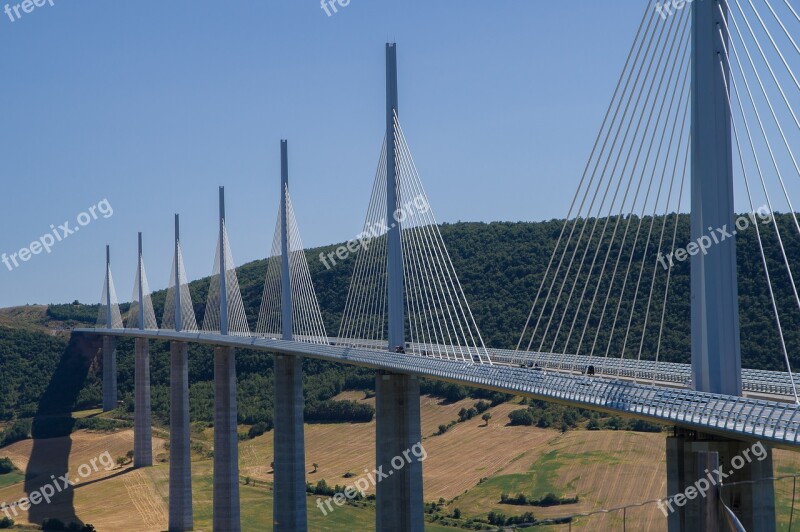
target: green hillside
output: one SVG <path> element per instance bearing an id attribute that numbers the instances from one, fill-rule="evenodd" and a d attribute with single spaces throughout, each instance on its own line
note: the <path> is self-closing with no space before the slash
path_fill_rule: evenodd
<path id="1" fill-rule="evenodd" d="M 99 307 L 76 303 L 49 305 L 45 314 L 33 319 L 34 312 L 0 314 L 0 420 L 57 414 L 100 403 L 101 390 L 96 342 L 66 338 L 64 328 L 93 325 Z M 441 225 L 441 231 L 487 346 L 511 348 L 515 347 L 563 222 L 557 220 L 539 223 L 462 223 Z M 743 359 L 746 367 L 782 369 L 780 348 L 754 232 L 752 228 L 739 234 L 739 289 Z M 319 419 L 329 415 L 352 420 L 363 419 L 370 414 L 333 404 L 328 401 L 343 389 L 366 389 L 372 386 L 372 375 L 368 371 L 306 360 L 306 405 Z M 240 422 L 269 428 L 271 421 L 272 358 L 242 350 L 236 359 L 240 385 Z M 673 267 L 660 360 L 689 362 L 689 266 L 688 261 Z M 308 250 L 307 257 L 329 335 L 336 335 L 355 261 L 352 257 L 329 270 L 320 263 L 319 254 L 334 250 L 336 246 Z M 772 235 L 767 237 L 767 248 L 776 251 L 769 259 L 787 342 L 794 364 L 800 360 L 800 317 Z M 211 423 L 213 365 L 211 349 L 193 344 L 190 349 L 190 376 L 193 421 Z M 168 346 L 155 342 L 152 347 L 153 408 L 157 419 L 166 424 L 168 415 Z M 266 259 L 241 266 L 237 271 L 251 327 L 255 328 L 266 267 Z M 132 342 L 123 340 L 119 345 L 119 386 L 128 410 L 132 409 L 133 371 Z M 651 310 L 651 324 L 642 344 L 645 356 L 654 352 L 658 328 L 652 325 L 653 315 L 660 317 L 660 300 L 666 276 L 660 272 L 653 287 L 659 301 Z M 800 257 L 800 239 L 790 229 L 791 215 L 778 216 L 789 257 Z M 198 322 L 202 320 L 209 282 L 207 278 L 190 284 Z M 657 261 L 652 246 L 645 257 L 641 245 L 632 258 L 633 272 L 642 263 L 649 272 Z M 632 339 L 640 331 L 646 310 L 641 295 L 632 319 Z M 688 216 L 680 216 L 677 244 L 685 246 L 688 239 Z M 152 294 L 158 318 L 163 312 L 165 290 Z M 599 244 L 601 258 L 608 246 L 619 247 L 619 238 L 614 242 L 594 242 L 589 256 Z M 598 346 L 608 341 L 605 324 L 598 334 Z M 610 352 L 617 353 L 622 334 L 615 335 Z M 656 235 L 664 219 L 658 217 L 653 226 Z M 638 338 L 633 352 L 629 344 L 626 356 L 636 356 Z M 438 390 L 443 394 L 462 395 L 461 391 Z M 612 305 L 620 286 L 612 286 Z M 629 245 L 621 260 L 628 262 Z M 594 315 L 589 328 L 598 326 Z M 645 229 L 651 223 L 649 218 L 643 220 Z M 600 293 L 605 294 L 607 286 L 601 284 Z M 671 232 L 673 217 L 666 224 Z M 568 347 L 575 348 L 575 337 Z"/>

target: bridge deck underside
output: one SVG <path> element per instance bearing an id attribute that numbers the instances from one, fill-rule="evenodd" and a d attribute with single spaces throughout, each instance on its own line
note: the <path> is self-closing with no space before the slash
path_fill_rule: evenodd
<path id="1" fill-rule="evenodd" d="M 75 329 L 75 333 L 96 334 L 107 336 L 148 338 L 165 341 L 179 341 L 253 349 L 277 354 L 306 356 L 324 360 L 410 374 L 518 395 L 650 421 L 663 423 L 744 440 L 762 440 L 775 446 L 794 449 L 800 446 L 800 406 L 795 404 L 698 392 L 686 389 L 647 385 L 611 378 L 592 378 L 580 375 L 539 371 L 516 365 L 482 364 L 339 345 L 317 344 L 299 341 L 287 341 L 251 336 L 230 336 L 201 332 L 179 332 L 159 330 L 93 329 Z M 659 363 L 659 372 L 664 370 Z"/>

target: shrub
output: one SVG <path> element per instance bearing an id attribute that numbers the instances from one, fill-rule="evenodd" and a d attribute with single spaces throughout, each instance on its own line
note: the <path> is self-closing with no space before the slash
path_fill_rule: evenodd
<path id="1" fill-rule="evenodd" d="M 16 469 L 10 458 L 5 457 L 0 459 L 0 475 L 11 473 Z"/>
<path id="2" fill-rule="evenodd" d="M 510 394 L 505 394 L 497 392 L 493 392 L 490 398 L 490 403 L 492 407 L 499 405 L 512 399 L 514 396 Z"/>
<path id="3" fill-rule="evenodd" d="M 545 495 L 539 502 L 539 506 L 552 506 L 560 504 L 560 499 L 554 493 L 550 492 Z"/>
<path id="4" fill-rule="evenodd" d="M 271 423 L 263 422 L 259 422 L 249 428 L 247 435 L 249 440 L 262 435 L 271 429 Z"/>
<path id="5" fill-rule="evenodd" d="M 526 505 L 530 503 L 528 499 L 524 494 L 520 493 L 513 497 L 510 496 L 506 493 L 502 493 L 500 500 L 501 504 L 522 505 Z"/>
<path id="6" fill-rule="evenodd" d="M 31 437 L 31 420 L 16 420 L 12 426 L 8 428 L 0 434 L 0 447 L 4 447 L 13 443 L 27 439 Z"/>
<path id="7" fill-rule="evenodd" d="M 502 526 L 506 524 L 506 516 L 500 512 L 491 511 L 488 515 L 488 522 L 493 525 Z"/>
<path id="8" fill-rule="evenodd" d="M 529 426 L 533 425 L 535 419 L 529 409 L 521 409 L 520 410 L 516 410 L 509 413 L 510 425 L 514 426 L 518 425 Z"/>
<path id="9" fill-rule="evenodd" d="M 346 422 L 367 423 L 373 420 L 375 409 L 371 405 L 358 403 L 354 401 L 325 400 L 307 405 L 305 409 L 305 418 L 307 422 L 320 422 L 325 423 Z"/>
<path id="10" fill-rule="evenodd" d="M 634 431 L 643 432 L 656 432 L 654 433 L 662 432 L 662 426 L 655 424 L 642 420 L 635 420 L 630 423 L 630 430 Z"/>
<path id="11" fill-rule="evenodd" d="M 542 499 L 535 499 L 528 497 L 524 494 L 520 493 L 513 497 L 506 493 L 501 493 L 500 504 L 540 506 L 544 507 L 568 504 L 574 504 L 579 501 L 579 497 L 565 498 L 561 498 L 551 492 L 545 495 Z M 511 525 L 516 523 L 507 523 Z M 519 524 L 523 522 L 515 522 Z"/>
<path id="12" fill-rule="evenodd" d="M 132 427 L 132 423 L 129 421 L 123 421 L 105 418 L 94 417 L 92 418 L 80 418 L 75 420 L 74 425 L 74 430 L 87 430 L 103 432 L 109 432 Z"/>
<path id="13" fill-rule="evenodd" d="M 475 408 L 465 409 L 467 408 L 462 408 L 459 412 L 459 420 L 463 422 L 473 418 L 478 414 L 478 410 Z"/>
<path id="14" fill-rule="evenodd" d="M 549 413 L 543 413 L 539 418 L 537 422 L 536 426 L 540 428 L 547 428 L 553 425 L 553 416 Z"/>
<path id="15" fill-rule="evenodd" d="M 612 430 L 621 430 L 625 428 L 625 423 L 623 419 L 617 416 L 614 416 L 605 421 L 605 428 Z"/>

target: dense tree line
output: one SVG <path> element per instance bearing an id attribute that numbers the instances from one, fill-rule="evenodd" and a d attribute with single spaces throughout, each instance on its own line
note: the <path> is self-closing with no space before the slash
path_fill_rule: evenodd
<path id="1" fill-rule="evenodd" d="M 470 223 L 442 224 L 441 231 L 487 347 L 515 348 L 564 221 L 553 220 L 539 223 Z M 87 366 L 62 362 L 70 347 L 63 337 L 0 327 L 0 420 L 31 417 L 40 409 L 45 390 L 49 390 L 48 408 L 82 408 L 99 405 L 101 397 L 100 366 L 96 359 Z M 737 234 L 742 354 L 744 366 L 765 369 L 782 369 L 780 344 L 753 228 Z M 321 421 L 338 419 L 365 420 L 368 412 L 328 402 L 342 390 L 374 390 L 374 372 L 312 360 L 304 360 L 304 379 L 307 411 Z M 237 351 L 237 372 L 239 380 L 239 421 L 243 424 L 272 426 L 272 358 L 256 351 Z M 688 362 L 690 357 L 689 330 L 689 261 L 673 265 L 660 350 L 662 360 Z M 356 257 L 352 257 L 327 270 L 319 260 L 319 254 L 330 252 L 335 246 L 307 250 L 307 258 L 329 336 L 337 334 Z M 800 315 L 773 231 L 762 231 L 788 349 L 795 366 L 800 359 Z M 210 348 L 192 344 L 190 350 L 191 413 L 193 420 L 204 423 L 213 422 L 213 353 Z M 169 393 L 169 364 L 167 343 L 151 342 L 151 371 L 154 415 L 160 423 L 168 423 Z M 255 329 L 267 263 L 265 259 L 243 265 L 237 270 L 251 329 Z M 505 399 L 503 395 L 440 382 L 422 380 L 421 390 L 455 402 L 468 396 L 495 404 Z M 120 395 L 129 411 L 133 405 L 133 341 L 121 340 L 117 349 Z M 69 324 L 90 324 L 96 321 L 98 306 L 75 303 L 49 306 L 49 318 Z M 791 215 L 779 215 L 777 219 L 790 260 L 800 259 L 800 242 Z M 202 321 L 209 284 L 208 278 L 189 284 L 198 322 Z M 652 268 L 657 262 L 654 247 L 645 253 L 642 245 L 636 252 L 623 251 L 621 260 Z M 551 411 L 552 417 L 532 412 L 533 423 L 557 427 L 577 423 L 572 415 Z M 689 236 L 689 216 L 678 216 L 676 247 L 687 245 Z M 641 342 L 644 359 L 655 351 L 658 327 L 650 327 Z M 645 312 L 641 302 L 634 309 L 631 320 L 631 334 L 641 333 Z M 656 234 L 663 226 L 670 232 L 675 216 L 642 219 L 643 224 L 653 222 Z M 594 241 L 588 252 L 619 248 L 618 241 Z M 166 290 L 152 294 L 156 315 L 161 320 Z M 68 396 L 50 383 L 57 370 L 60 382 L 72 382 Z M 612 305 L 618 297 L 619 286 L 600 285 L 602 290 L 610 289 Z M 611 340 L 610 352 L 618 352 L 621 334 Z M 609 341 L 604 326 L 598 333 L 598 345 Z M 663 288 L 664 274 L 654 280 L 655 294 Z M 517 414 L 519 422 L 526 423 L 528 414 Z M 596 317 L 587 320 L 590 326 L 597 326 Z M 574 337 L 567 348 L 576 348 Z M 27 429 L 22 426 L 13 436 Z M 660 306 L 650 311 L 660 313 Z"/>
<path id="2" fill-rule="evenodd" d="M 323 422 L 327 423 L 338 422 L 371 422 L 375 413 L 375 409 L 371 405 L 360 403 L 353 401 L 338 401 L 326 400 L 306 405 L 304 414 L 306 422 Z"/>
<path id="3" fill-rule="evenodd" d="M 515 348 L 563 225 L 563 219 L 537 223 L 470 223 L 442 224 L 441 232 L 487 347 Z M 656 244 L 631 246 L 632 235 L 625 236 L 621 228 L 613 241 L 595 238 L 587 249 L 589 258 L 598 250 L 601 259 L 611 247 L 611 261 L 619 255 L 621 268 L 630 263 L 635 276 L 643 268 L 643 284 L 649 285 L 654 270 L 653 294 L 657 294 L 644 328 L 647 298 L 640 294 L 631 313 L 633 287 L 627 286 L 624 298 L 619 274 L 615 285 L 609 286 L 611 275 L 603 275 L 598 292 L 602 298 L 608 293 L 611 309 L 619 303 L 621 316 L 631 316 L 631 339 L 626 347 L 625 356 L 638 356 L 640 342 L 643 359 L 655 354 L 659 329 L 654 314 L 660 319 L 660 297 L 665 292 L 666 272 L 659 263 Z M 739 297 L 743 364 L 747 367 L 783 370 L 780 343 L 753 224 L 737 234 Z M 670 270 L 670 285 L 660 349 L 660 360 L 688 362 L 690 357 L 689 283 L 689 261 L 674 261 Z M 355 260 L 353 256 L 327 270 L 319 260 L 319 255 L 334 250 L 337 246 L 309 249 L 306 254 L 328 335 L 337 335 Z M 757 219 L 759 223 L 788 348 L 793 363 L 800 361 L 800 315 L 774 231 Z M 251 330 L 256 327 L 267 261 L 261 260 L 242 265 L 237 271 Z M 644 231 L 652 227 L 653 234 L 676 232 L 675 248 L 685 248 L 689 242 L 689 216 L 671 214 L 667 216 L 622 218 L 620 227 L 642 225 Z M 586 316 L 588 306 L 585 301 L 581 309 L 576 309 L 580 298 L 573 297 L 569 308 L 556 309 L 556 315 L 578 313 L 581 321 L 589 321 L 588 334 L 597 336 L 596 343 L 617 357 L 622 351 L 624 335 L 610 336 L 609 317 L 597 330 L 599 309 L 594 308 L 592 316 Z M 791 264 L 800 258 L 800 240 L 791 214 L 777 214 L 776 218 Z M 209 282 L 207 277 L 189 285 L 199 323 L 204 315 Z M 96 320 L 96 306 L 83 311 L 75 304 L 54 306 L 51 312 L 67 319 L 77 319 L 84 315 L 91 321 Z M 164 290 L 152 294 L 158 318 L 163 314 Z M 555 326 L 546 339 L 538 335 L 531 344 L 550 346 L 554 338 Z M 581 335 L 575 334 L 564 347 L 566 352 L 575 352 Z M 588 265 L 579 278 L 578 288 L 587 280 Z M 579 220 L 577 227 L 586 222 L 591 228 L 596 219 Z M 669 243 L 661 248 L 665 255 L 669 250 Z M 624 237 L 627 243 L 618 253 Z M 594 273 L 599 277 L 599 266 Z"/>

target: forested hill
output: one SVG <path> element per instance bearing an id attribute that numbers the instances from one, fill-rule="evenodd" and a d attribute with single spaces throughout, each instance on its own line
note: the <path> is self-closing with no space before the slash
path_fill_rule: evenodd
<path id="1" fill-rule="evenodd" d="M 515 348 L 564 221 L 554 220 L 540 223 L 467 223 L 443 224 L 440 229 L 487 347 Z M 737 234 L 740 314 L 743 363 L 748 367 L 768 369 L 785 369 L 774 317 L 754 229 L 751 227 Z M 689 260 L 673 266 L 660 355 L 661 360 L 688 362 L 690 356 L 689 333 Z M 329 336 L 336 336 L 356 258 L 352 256 L 327 270 L 320 260 L 320 254 L 335 250 L 337 245 L 307 250 L 307 258 Z M 781 319 L 793 365 L 800 362 L 800 317 L 773 231 L 762 225 L 772 279 L 781 312 Z M 251 329 L 255 329 L 262 293 L 267 260 L 247 263 L 237 270 Z M 658 329 L 652 320 L 660 318 L 665 276 L 659 265 L 648 328 L 645 337 L 645 358 L 655 351 Z M 793 264 L 800 260 L 800 241 L 791 215 L 777 215 L 785 247 Z M 94 322 L 97 307 L 51 305 L 48 312 L 51 318 Z M 203 315 L 209 279 L 192 282 L 190 287 L 199 324 Z M 640 244 L 633 257 L 633 273 L 642 262 L 650 272 L 657 260 L 654 244 L 644 256 L 644 246 Z M 685 247 L 688 242 L 689 216 L 681 215 L 678 224 L 676 247 Z M 640 331 L 648 299 L 640 295 L 634 312 L 633 331 Z M 165 290 L 153 294 L 153 301 L 159 320 L 163 311 Z M 664 218 L 657 216 L 653 230 L 657 235 Z M 611 304 L 621 285 L 619 280 L 612 290 Z M 667 218 L 667 230 L 672 231 L 674 214 Z M 622 264 L 629 259 L 629 240 Z M 618 247 L 623 231 L 619 231 L 614 246 Z M 623 313 L 626 308 L 632 298 L 623 299 Z M 597 325 L 596 309 L 589 323 Z M 648 228 L 651 219 L 645 217 L 643 227 Z M 637 355 L 629 348 L 625 357 Z M 607 248 L 604 242 L 601 257 Z M 602 326 L 601 339 L 606 332 Z"/>
<path id="2" fill-rule="evenodd" d="M 49 420 L 40 427 L 55 427 L 52 416 L 59 412 L 68 427 L 70 411 L 99 404 L 101 385 L 99 362 L 78 338 L 68 345 L 68 328 L 94 326 L 99 306 L 76 303 L 0 310 L 0 420 L 44 415 Z M 537 223 L 462 223 L 441 225 L 441 231 L 487 347 L 515 347 L 562 226 L 562 220 Z M 742 353 L 745 367 L 783 369 L 781 351 L 753 228 L 738 235 Z M 372 373 L 357 368 L 305 360 L 306 415 L 323 419 L 364 419 L 369 413 L 344 410 L 329 400 L 343 389 L 367 389 L 372 386 Z M 240 398 L 240 423 L 271 423 L 272 358 L 244 350 L 237 357 Z M 675 264 L 672 273 L 660 359 L 689 362 L 689 261 Z M 329 335 L 336 336 L 356 258 L 352 257 L 327 270 L 318 257 L 335 249 L 337 245 L 307 251 L 307 257 Z M 766 243 L 773 282 L 780 300 L 781 318 L 795 368 L 800 360 L 800 320 L 774 236 L 769 236 Z M 213 355 L 208 347 L 192 345 L 190 359 L 192 420 L 210 423 L 213 403 Z M 164 423 L 168 420 L 168 357 L 162 356 L 169 348 L 164 342 L 153 342 L 151 363 L 154 415 Z M 267 263 L 264 259 L 239 267 L 238 274 L 251 327 L 255 328 Z M 118 364 L 120 395 L 132 409 L 133 370 L 132 341 L 120 340 Z M 793 263 L 800 257 L 800 243 L 790 215 L 778 217 L 788 254 Z M 190 287 L 198 320 L 202 321 L 209 279 L 194 281 Z M 634 264 L 654 268 L 657 257 L 652 247 L 645 257 L 641 247 L 632 258 Z M 676 246 L 686 246 L 689 231 L 688 216 L 680 217 Z M 650 326 L 643 342 L 645 356 L 651 356 L 659 328 Z M 467 392 L 454 385 L 445 385 L 437 392 L 457 398 Z M 152 295 L 157 316 L 162 317 L 165 294 L 163 290 Z M 633 314 L 632 329 L 640 328 L 645 307 L 640 301 Z M 654 293 L 663 295 L 658 280 Z M 124 286 L 118 286 L 118 293 L 128 293 Z M 651 312 L 660 314 L 660 302 Z M 656 218 L 656 231 L 663 220 Z M 606 327 L 599 327 L 601 339 Z M 588 322 L 596 327 L 596 317 Z"/>

